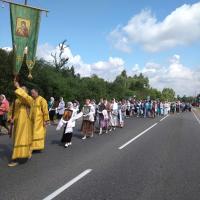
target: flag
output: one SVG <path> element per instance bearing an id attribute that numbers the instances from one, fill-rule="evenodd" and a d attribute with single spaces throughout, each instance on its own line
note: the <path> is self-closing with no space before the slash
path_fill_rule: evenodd
<path id="1" fill-rule="evenodd" d="M 26 51 L 26 64 L 29 70 L 29 78 L 31 78 L 31 70 L 33 69 L 35 62 L 35 57 L 37 46 L 38 37 L 40 21 L 40 17 L 41 13 L 39 9 L 34 8 L 22 5 L 18 5 L 10 3 L 10 9 L 11 27 L 12 39 L 14 55 L 14 73 L 15 75 L 19 74 L 24 58 L 24 54 Z"/>

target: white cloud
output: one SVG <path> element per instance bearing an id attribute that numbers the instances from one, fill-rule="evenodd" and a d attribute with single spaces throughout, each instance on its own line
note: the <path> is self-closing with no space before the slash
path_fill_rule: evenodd
<path id="1" fill-rule="evenodd" d="M 199 40 L 200 38 L 200 2 L 191 5 L 185 4 L 175 10 L 167 16 L 165 18 L 163 21 L 159 21 L 152 13 L 150 10 L 144 10 L 139 13 L 131 18 L 128 23 L 124 26 L 118 26 L 109 34 L 109 38 L 114 47 L 122 51 L 126 52 L 130 52 L 132 45 L 136 44 L 140 44 L 147 51 L 152 52 L 156 52 L 162 50 L 168 49 L 174 47 L 178 45 L 187 45 Z"/>
<path id="2" fill-rule="evenodd" d="M 136 64 L 132 69 L 132 74 L 137 74 L 142 73 L 149 78 L 150 84 L 152 87 L 157 88 L 161 90 L 165 87 L 169 87 L 174 89 L 176 92 L 176 94 L 183 95 L 194 95 L 196 90 L 197 91 L 200 87 L 200 69 L 194 70 L 191 69 L 183 65 L 180 61 L 180 57 L 179 55 L 175 55 L 170 59 L 169 64 L 169 66 L 162 66 L 156 63 L 146 63 L 145 67 L 140 67 Z"/>
<path id="3" fill-rule="evenodd" d="M 12 48 L 10 47 L 3 47 L 2 49 L 8 52 L 12 51 Z"/>
<path id="4" fill-rule="evenodd" d="M 66 48 L 65 48 L 63 53 L 63 57 L 69 57 L 69 65 L 71 66 L 73 65 L 75 69 L 75 72 L 80 74 L 80 75 L 84 77 L 86 76 L 90 76 L 94 74 L 98 75 L 98 76 L 107 80 L 110 81 L 114 80 L 115 77 L 124 70 L 124 61 L 120 58 L 115 57 L 111 57 L 106 61 L 98 61 L 94 63 L 90 64 L 84 62 L 80 55 L 73 55 L 70 48 L 68 47 Z M 59 47 L 54 47 L 46 43 L 46 44 L 38 46 L 37 55 L 38 58 L 42 58 L 49 62 L 52 62 L 53 60 L 51 53 L 55 54 L 55 53 L 59 54 Z"/>
<path id="5" fill-rule="evenodd" d="M 109 57 L 108 61 L 100 61 L 95 63 L 91 65 L 91 68 L 92 74 L 96 74 L 101 77 L 107 80 L 111 81 L 115 79 L 117 75 L 119 75 L 124 69 L 124 62 L 121 58 L 117 58 Z"/>

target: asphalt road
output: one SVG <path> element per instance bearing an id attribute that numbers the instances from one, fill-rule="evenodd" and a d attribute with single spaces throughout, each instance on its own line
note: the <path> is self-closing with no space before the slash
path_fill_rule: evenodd
<path id="1" fill-rule="evenodd" d="M 171 115 L 165 118 L 148 119 L 134 118 L 127 119 L 125 127 L 117 130 L 111 134 L 97 135 L 93 138 L 83 141 L 78 130 L 75 130 L 75 134 L 73 138 L 73 145 L 66 149 L 60 145 L 61 132 L 56 132 L 54 127 L 49 127 L 45 152 L 34 154 L 32 158 L 28 163 L 22 164 L 14 168 L 8 168 L 7 165 L 11 151 L 11 143 L 7 136 L 0 136 L 0 200 L 48 200 L 52 199 L 61 200 L 200 200 L 200 122 L 198 112 L 196 116 L 191 112 L 185 113 Z"/>

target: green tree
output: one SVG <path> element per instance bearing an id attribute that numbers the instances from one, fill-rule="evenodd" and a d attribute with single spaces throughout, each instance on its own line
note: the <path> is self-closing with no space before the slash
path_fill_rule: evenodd
<path id="1" fill-rule="evenodd" d="M 19 75 L 21 84 L 26 86 L 30 89 L 35 88 L 39 89 L 41 94 L 47 99 L 48 99 L 52 96 L 56 98 L 63 96 L 66 101 L 70 101 L 76 99 L 83 103 L 85 98 L 93 98 L 98 101 L 100 98 L 105 97 L 109 99 L 113 98 L 119 99 L 133 97 L 135 94 L 138 99 L 146 99 L 147 96 L 151 96 L 152 99 L 160 99 L 162 98 L 168 100 L 174 99 L 175 94 L 173 90 L 169 88 L 165 88 L 162 93 L 156 89 L 149 87 L 149 79 L 142 74 L 132 76 L 128 76 L 125 70 L 118 75 L 113 82 L 108 82 L 94 74 L 90 77 L 81 77 L 80 74 L 76 74 L 74 67 L 69 67 L 67 62 L 63 65 L 59 65 L 60 67 L 56 66 L 55 61 L 54 63 L 50 63 L 42 59 L 37 60 L 32 72 L 33 74 L 33 78 L 31 81 L 27 78 L 28 72 L 25 62 L 23 64 Z M 14 97 L 12 61 L 13 56 L 11 52 L 7 52 L 1 49 L 0 50 L 0 70 L 4 73 L 0 73 L 0 93 L 5 93 L 8 97 L 12 98 Z"/>
<path id="2" fill-rule="evenodd" d="M 162 100 L 172 101 L 175 100 L 175 91 L 171 88 L 164 88 L 162 91 Z"/>

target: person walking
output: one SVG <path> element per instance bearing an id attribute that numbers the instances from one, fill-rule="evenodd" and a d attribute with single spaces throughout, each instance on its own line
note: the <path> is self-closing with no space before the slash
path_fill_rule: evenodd
<path id="1" fill-rule="evenodd" d="M 82 139 L 84 140 L 88 137 L 93 137 L 94 131 L 94 123 L 95 109 L 93 105 L 91 104 L 89 99 L 86 99 L 85 101 L 85 105 L 83 107 L 82 111 L 83 115 L 83 119 L 81 131 L 83 132 L 83 137 Z"/>
<path id="2" fill-rule="evenodd" d="M 111 102 L 111 106 L 110 109 L 111 107 L 110 117 L 110 121 L 111 127 L 110 131 L 115 130 L 118 124 L 118 105 L 115 99 L 113 98 Z"/>
<path id="3" fill-rule="evenodd" d="M 108 133 L 109 119 L 108 112 L 106 108 L 107 103 L 107 99 L 101 99 L 101 100 L 98 106 L 98 111 L 99 125 L 100 129 L 99 130 L 99 134 L 100 136 L 103 132 L 103 129 L 105 129 L 105 132 Z"/>
<path id="4" fill-rule="evenodd" d="M 65 126 L 62 137 L 61 142 L 62 143 L 64 143 L 64 147 L 66 148 L 72 145 L 72 142 L 71 142 L 73 134 L 73 129 L 75 126 L 75 121 L 83 115 L 81 114 L 77 114 L 76 109 L 74 109 L 72 101 L 67 103 L 67 108 L 65 109 L 64 114 L 59 123 L 56 129 L 57 131 L 60 130 L 63 125 L 65 125 Z"/>
<path id="5" fill-rule="evenodd" d="M 26 159 L 31 158 L 32 154 L 31 146 L 32 142 L 32 126 L 30 116 L 30 109 L 29 102 L 24 99 L 23 99 L 18 96 L 12 108 L 13 110 L 12 111 L 14 114 L 10 121 L 14 124 L 14 129 L 12 135 L 13 143 L 13 147 L 11 160 L 8 165 L 10 167 L 14 167 L 18 165 L 20 160 L 22 159 Z M 22 92 L 28 94 L 27 88 L 23 86 L 19 90 L 19 87 L 15 92 L 17 95 L 21 89 L 22 90 L 24 91 Z"/>
<path id="6" fill-rule="evenodd" d="M 55 101 L 54 97 L 51 97 L 49 102 L 48 103 L 49 116 L 51 125 L 55 125 L 54 119 L 56 112 Z"/>
<path id="7" fill-rule="evenodd" d="M 29 103 L 30 109 L 30 117 L 32 125 L 33 139 L 32 143 L 31 148 L 34 152 L 36 150 L 40 151 L 44 150 L 45 146 L 46 131 L 46 127 L 49 121 L 49 115 L 47 101 L 41 96 L 39 96 L 39 93 L 37 89 L 32 89 L 31 92 L 31 96 L 26 93 L 21 87 L 20 89 L 19 83 L 15 81 L 15 86 L 17 89 L 15 92 L 18 97 L 24 100 Z"/>
<path id="8" fill-rule="evenodd" d="M 0 132 L 1 134 L 1 130 L 3 126 L 8 132 L 9 130 L 7 123 L 7 115 L 9 108 L 4 99 L 4 96 L 2 95 L 0 95 Z"/>
<path id="9" fill-rule="evenodd" d="M 62 117 L 64 113 L 65 109 L 65 103 L 62 96 L 61 98 L 60 96 L 60 100 L 58 106 L 56 110 L 57 110 L 57 118 L 60 120 Z"/>

